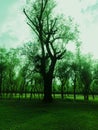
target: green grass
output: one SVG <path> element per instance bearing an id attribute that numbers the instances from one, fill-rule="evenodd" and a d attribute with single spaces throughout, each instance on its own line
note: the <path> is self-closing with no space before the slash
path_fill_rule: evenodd
<path id="1" fill-rule="evenodd" d="M 76 102 L 69 100 L 63 100 L 65 101 L 59 100 L 55 100 L 54 102 L 49 104 L 45 104 L 38 100 L 31 101 L 27 100 L 1 100 L 0 103 L 0 130 L 98 130 L 98 103 L 96 102 L 91 101 L 91 102 L 76 101 Z"/>

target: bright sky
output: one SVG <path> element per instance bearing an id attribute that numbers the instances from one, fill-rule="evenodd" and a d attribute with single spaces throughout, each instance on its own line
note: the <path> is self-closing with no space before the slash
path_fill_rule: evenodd
<path id="1" fill-rule="evenodd" d="M 74 17 L 75 21 L 79 24 L 80 28 L 80 37 L 83 43 L 82 46 L 82 51 L 85 53 L 91 52 L 94 56 L 96 58 L 98 58 L 98 35 L 98 0 L 56 0 L 58 3 L 57 11 L 60 12 L 64 13 L 67 16 L 71 15 L 70 16 Z M 0 46 L 7 47 L 14 47 L 32 39 L 29 28 L 25 21 L 25 17 L 22 11 L 23 5 L 25 4 L 25 0 L 0 0 Z M 74 47 L 73 45 L 69 45 L 69 48 L 73 49 Z"/>

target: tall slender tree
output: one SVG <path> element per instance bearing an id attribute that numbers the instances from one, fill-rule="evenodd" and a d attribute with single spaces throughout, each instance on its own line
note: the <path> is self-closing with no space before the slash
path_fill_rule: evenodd
<path id="1" fill-rule="evenodd" d="M 80 74 L 81 80 L 83 84 L 83 88 L 84 100 L 89 100 L 90 84 L 91 86 L 92 78 L 92 61 L 90 56 L 86 56 L 81 58 L 81 63 Z"/>
<path id="2" fill-rule="evenodd" d="M 2 87 L 4 76 L 4 74 L 6 70 L 6 66 L 7 62 L 6 57 L 6 53 L 7 53 L 5 48 L 0 48 L 0 97 L 2 94 Z"/>

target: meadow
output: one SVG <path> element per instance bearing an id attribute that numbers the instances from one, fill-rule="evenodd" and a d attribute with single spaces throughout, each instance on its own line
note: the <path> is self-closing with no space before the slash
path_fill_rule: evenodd
<path id="1" fill-rule="evenodd" d="M 26 99 L 20 100 L 14 99 L 8 100 L 2 99 L 0 102 L 0 130 L 98 130 L 98 103 L 95 99 L 95 101 L 84 102 L 83 100 L 72 101 L 74 100 L 68 99 L 64 100 L 56 99 L 51 103 L 50 104 L 44 103 L 40 100 L 36 99 L 34 100 L 30 100 Z"/>

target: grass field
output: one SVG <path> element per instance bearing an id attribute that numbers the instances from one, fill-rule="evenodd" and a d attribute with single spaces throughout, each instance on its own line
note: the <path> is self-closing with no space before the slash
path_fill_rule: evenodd
<path id="1" fill-rule="evenodd" d="M 0 130 L 98 130 L 98 104 L 97 102 L 89 101 L 91 102 L 76 101 L 76 102 L 69 100 L 56 100 L 52 103 L 48 104 L 45 104 L 38 100 L 31 101 L 27 100 L 1 100 L 0 103 Z"/>

